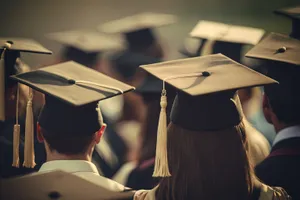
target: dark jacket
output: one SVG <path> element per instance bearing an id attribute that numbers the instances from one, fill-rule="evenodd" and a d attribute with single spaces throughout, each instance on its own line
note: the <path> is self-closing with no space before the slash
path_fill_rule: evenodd
<path id="1" fill-rule="evenodd" d="M 256 174 L 260 180 L 267 184 L 271 186 L 279 186 L 285 189 L 290 196 L 295 200 L 300 200 L 300 138 L 289 138 L 291 139 L 286 139 L 279 142 L 274 146 L 271 150 L 270 156 L 268 157 L 261 163 L 256 167 Z"/>

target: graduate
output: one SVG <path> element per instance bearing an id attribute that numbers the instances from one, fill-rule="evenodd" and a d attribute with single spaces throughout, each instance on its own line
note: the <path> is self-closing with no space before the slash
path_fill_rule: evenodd
<path id="1" fill-rule="evenodd" d="M 71 61 L 71 60 L 85 66 L 96 70 L 107 75 L 111 76 L 111 68 L 105 58 L 105 54 L 114 52 L 115 51 L 119 51 L 125 48 L 122 38 L 89 30 L 68 30 L 70 31 L 59 32 L 47 34 L 46 37 L 63 45 L 63 48 L 58 59 L 58 63 L 62 62 Z M 123 159 L 120 155 L 127 149 L 125 144 L 116 131 L 114 124 L 121 116 L 122 111 L 123 99 L 120 95 L 101 102 L 100 105 L 102 109 L 103 116 L 107 124 L 109 125 L 106 132 L 110 132 L 102 138 L 102 143 L 96 146 L 96 150 L 93 155 L 93 161 L 98 167 L 102 174 L 107 177 L 111 177 L 116 171 L 120 167 L 120 163 L 123 163 Z"/>
<path id="2" fill-rule="evenodd" d="M 114 20 L 110 21 L 99 26 L 101 32 L 113 34 L 121 34 L 126 42 L 127 47 L 126 50 L 118 52 L 110 57 L 113 72 L 113 77 L 124 82 L 132 85 L 136 87 L 142 83 L 146 75 L 142 70 L 138 70 L 140 65 L 153 63 L 162 61 L 165 57 L 165 52 L 161 40 L 156 32 L 155 32 L 157 28 L 170 25 L 176 22 L 176 17 L 169 14 L 165 14 L 148 12 L 144 12 Z M 123 115 L 120 121 L 135 121 L 142 122 L 145 115 L 145 109 L 142 104 L 142 99 L 133 93 L 124 96 L 124 106 Z"/>
<path id="3" fill-rule="evenodd" d="M 285 35 L 275 33 L 271 33 L 263 40 L 246 54 L 247 57 L 261 59 L 268 70 L 267 75 L 279 81 L 280 85 L 265 86 L 265 92 L 262 106 L 265 118 L 269 123 L 273 125 L 276 131 L 276 136 L 273 142 L 270 155 L 260 164 L 256 168 L 257 177 L 267 184 L 282 187 L 296 200 L 300 199 L 299 184 L 300 174 L 299 170 L 300 166 L 300 153 L 299 149 L 300 139 L 300 93 L 299 95 L 300 83 L 299 79 L 300 73 L 300 60 L 299 56 L 300 48 L 300 41 Z"/>
<path id="4" fill-rule="evenodd" d="M 47 156 L 47 161 L 39 168 L 39 173 L 42 173 L 54 170 L 62 170 L 74 174 L 99 185 L 111 191 L 124 191 L 125 187 L 115 182 L 100 175 L 96 167 L 91 161 L 96 144 L 100 143 L 101 137 L 104 133 L 107 126 L 103 120 L 100 107 L 98 102 L 105 99 L 131 91 L 135 88 L 118 81 L 103 74 L 72 61 L 46 67 L 33 71 L 16 75 L 11 78 L 45 94 L 45 104 L 38 118 L 37 133 L 38 140 L 44 144 Z M 25 137 L 25 148 L 26 162 L 30 165 L 34 165 L 34 153 L 32 144 L 33 136 L 32 134 Z"/>
<path id="5" fill-rule="evenodd" d="M 274 11 L 274 13 L 282 16 L 286 17 L 292 21 L 292 29 L 289 36 L 294 38 L 300 40 L 300 5 L 298 6 L 297 6 L 286 8 L 282 8 Z"/>
<path id="6" fill-rule="evenodd" d="M 46 158 L 43 146 L 38 144 L 37 140 L 34 141 L 37 152 L 36 159 L 36 165 L 31 167 L 26 166 L 24 162 L 24 148 L 25 126 L 25 117 L 27 114 L 28 100 L 34 101 L 36 105 L 42 102 L 37 102 L 36 98 L 31 99 L 29 93 L 29 88 L 21 84 L 18 84 L 10 79 L 9 76 L 29 71 L 30 69 L 21 59 L 21 54 L 25 53 L 38 54 L 51 54 L 52 52 L 44 47 L 39 43 L 31 39 L 25 38 L 0 38 L 0 50 L 1 54 L 0 67 L 0 135 L 0 174 L 1 178 L 7 178 L 37 171 Z M 35 105 L 33 108 L 35 118 L 38 111 L 38 109 Z M 13 139 L 13 135 L 19 135 L 19 139 L 15 140 Z M 16 148 L 14 147 L 17 143 L 21 145 Z"/>
<path id="7" fill-rule="evenodd" d="M 114 51 L 119 51 L 125 47 L 121 38 L 108 35 L 102 34 L 96 31 L 88 30 L 69 30 L 69 31 L 50 33 L 46 35 L 47 38 L 56 42 L 64 46 L 63 48 L 58 58 L 57 57 L 58 62 L 64 62 L 72 60 L 90 68 L 96 69 L 96 70 L 106 74 L 109 72 L 105 71 L 109 69 L 109 68 L 101 57 L 103 53 Z"/>
<path id="8" fill-rule="evenodd" d="M 240 63 L 246 64 L 251 67 L 252 67 L 251 59 L 245 59 L 243 55 L 245 48 L 252 46 L 258 43 L 264 35 L 265 31 L 261 29 L 249 27 L 233 25 L 210 21 L 200 20 L 190 33 L 191 37 L 202 41 L 201 46 L 198 46 L 198 55 L 206 55 L 220 53 Z M 258 87 L 253 88 L 248 88 L 239 90 L 240 98 L 242 104 L 243 112 L 247 118 L 243 119 L 248 130 L 249 136 L 248 136 L 252 161 L 254 165 L 259 163 L 266 158 L 270 150 L 270 144 L 273 140 L 275 136 L 275 132 L 272 126 L 269 125 L 264 118 L 261 108 L 262 94 L 262 90 Z M 259 131 L 255 129 L 260 128 Z"/>
<path id="9" fill-rule="evenodd" d="M 261 85 L 276 84 L 276 81 L 252 70 L 236 62 L 221 54 L 215 54 L 196 58 L 176 60 L 157 64 L 141 66 L 141 67 L 163 81 L 177 88 L 177 95 L 173 103 L 170 117 L 171 123 L 167 126 L 166 115 L 165 111 L 167 106 L 166 100 L 168 95 L 167 87 L 162 86 L 161 109 L 158 126 L 155 164 L 153 177 L 163 177 L 158 186 L 149 191 L 140 191 L 135 195 L 135 199 L 237 199 L 277 199 L 287 196 L 283 189 L 275 189 L 263 184 L 257 180 L 252 172 L 251 165 L 248 157 L 247 138 L 243 124 L 241 111 L 237 104 L 239 100 L 236 91 L 240 88 L 251 87 Z"/>

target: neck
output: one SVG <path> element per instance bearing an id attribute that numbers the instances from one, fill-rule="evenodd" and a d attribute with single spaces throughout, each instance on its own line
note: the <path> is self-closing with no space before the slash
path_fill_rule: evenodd
<path id="1" fill-rule="evenodd" d="M 85 154 L 69 155 L 62 154 L 55 152 L 50 152 L 52 153 L 47 153 L 47 163 L 48 161 L 61 160 L 82 160 L 91 162 L 91 155 Z"/>

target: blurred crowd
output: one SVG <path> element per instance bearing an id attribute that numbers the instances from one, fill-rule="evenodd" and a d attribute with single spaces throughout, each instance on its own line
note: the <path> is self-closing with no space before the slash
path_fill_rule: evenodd
<path id="1" fill-rule="evenodd" d="M 56 61 L 34 71 L 22 58 L 22 54 L 40 55 L 53 53 L 41 44 L 29 38 L 0 38 L 1 54 L 0 72 L 1 76 L 0 122 L 1 164 L 1 179 L 17 184 L 20 176 L 28 177 L 29 186 L 31 174 L 38 176 L 42 173 L 63 170 L 103 187 L 108 196 L 94 198 L 114 199 L 119 196 L 110 197 L 106 190 L 116 192 L 128 192 L 127 196 L 132 199 L 300 199 L 300 103 L 299 99 L 300 79 L 300 6 L 278 9 L 274 13 L 292 20 L 290 35 L 270 33 L 258 28 L 228 24 L 212 21 L 200 20 L 182 42 L 179 50 L 181 57 L 167 62 L 167 51 L 157 29 L 179 23 L 175 15 L 148 12 L 109 21 L 92 30 L 73 30 L 46 34 L 46 38 L 62 45 L 63 50 L 56 54 Z"/>

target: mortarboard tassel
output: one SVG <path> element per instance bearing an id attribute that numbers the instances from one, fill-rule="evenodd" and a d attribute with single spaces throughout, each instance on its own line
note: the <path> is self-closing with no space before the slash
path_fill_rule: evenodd
<path id="1" fill-rule="evenodd" d="M 36 164 L 35 162 L 34 147 L 34 131 L 33 116 L 33 112 L 32 105 L 33 95 L 31 89 L 30 90 L 29 98 L 28 100 L 26 110 L 25 132 L 25 137 L 24 156 L 24 161 L 23 166 L 29 168 L 34 168 Z"/>
<path id="2" fill-rule="evenodd" d="M 13 133 L 13 161 L 12 166 L 15 167 L 19 168 L 19 152 L 20 134 L 20 126 L 18 122 L 19 112 L 19 84 L 18 84 L 17 88 L 17 92 L 16 109 L 16 122 L 14 126 Z"/>
<path id="3" fill-rule="evenodd" d="M 170 172 L 169 171 L 168 161 L 167 152 L 167 118 L 166 111 L 167 103 L 167 99 L 165 87 L 165 83 L 163 81 L 163 87 L 160 104 L 161 108 L 158 125 L 157 136 L 156 152 L 155 161 L 155 166 L 153 174 L 154 177 L 167 177 L 171 176 Z"/>
<path id="4" fill-rule="evenodd" d="M 157 134 L 157 140 L 156 149 L 155 164 L 154 168 L 153 177 L 167 177 L 171 176 L 169 169 L 167 151 L 167 117 L 166 112 L 167 102 L 167 98 L 166 94 L 167 94 L 165 87 L 165 81 L 170 79 L 183 78 L 199 76 L 203 76 L 205 77 L 210 76 L 210 73 L 206 71 L 202 71 L 204 72 L 197 73 L 183 74 L 175 76 L 171 76 L 164 79 L 163 82 L 163 87 L 160 104 L 161 106 L 161 110 L 160 114 L 159 119 Z"/>
<path id="5" fill-rule="evenodd" d="M 2 81 L 0 87 L 0 95 L 1 93 L 0 100 L 0 120 L 3 121 L 5 120 L 5 56 L 4 58 L 6 49 L 10 49 L 11 45 L 11 44 L 7 42 L 4 44 L 4 48 L 3 51 L 1 55 L 0 66 L 0 80 Z M 19 151 L 20 131 L 20 126 L 18 123 L 18 113 L 19 93 L 19 85 L 18 83 L 17 91 L 16 110 L 16 124 L 14 125 L 13 134 L 13 161 L 12 166 L 18 168 L 19 166 Z"/>

